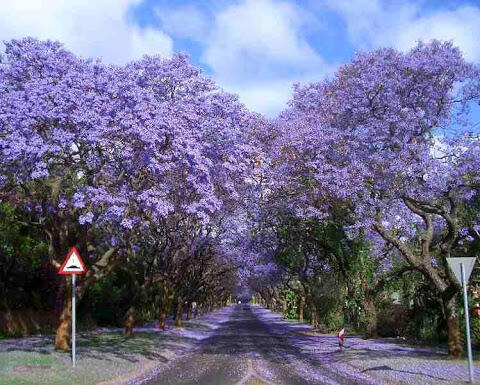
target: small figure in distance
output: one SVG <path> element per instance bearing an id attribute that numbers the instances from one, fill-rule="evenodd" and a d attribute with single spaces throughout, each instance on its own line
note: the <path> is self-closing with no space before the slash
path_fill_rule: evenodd
<path id="1" fill-rule="evenodd" d="M 342 327 L 341 326 L 338 330 L 338 335 L 337 333 L 339 347 L 342 349 L 344 345 L 344 339 L 346 335 L 345 333 L 345 329 Z"/>

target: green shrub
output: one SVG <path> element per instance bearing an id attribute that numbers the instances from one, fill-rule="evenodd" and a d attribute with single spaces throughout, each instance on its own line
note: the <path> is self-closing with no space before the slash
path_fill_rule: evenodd
<path id="1" fill-rule="evenodd" d="M 403 305 L 390 304 L 383 307 L 378 311 L 377 316 L 377 325 L 378 331 L 380 336 L 386 337 L 390 337 L 405 336 L 408 330 L 409 318 L 409 310 L 407 306 Z"/>
<path id="2" fill-rule="evenodd" d="M 7 338 L 19 338 L 24 336 L 24 334 L 21 329 L 13 328 L 6 334 Z"/>
<path id="3" fill-rule="evenodd" d="M 471 319 L 471 334 L 472 340 L 476 345 L 480 345 L 480 318 L 475 316 L 474 315 Z"/>
<path id="4" fill-rule="evenodd" d="M 337 330 L 339 328 L 343 326 L 344 326 L 344 319 L 343 314 L 341 311 L 338 310 L 329 312 L 326 318 L 326 325 L 329 331 Z"/>
<path id="5" fill-rule="evenodd" d="M 286 314 L 283 315 L 288 319 L 297 319 L 298 317 L 298 297 L 297 293 L 289 289 L 286 292 L 287 309 Z"/>

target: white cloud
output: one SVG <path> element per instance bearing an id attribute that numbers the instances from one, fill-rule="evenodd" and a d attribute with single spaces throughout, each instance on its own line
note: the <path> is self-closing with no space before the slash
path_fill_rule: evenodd
<path id="1" fill-rule="evenodd" d="M 172 55 L 172 41 L 170 37 L 160 30 L 150 28 L 142 29 L 127 20 L 127 12 L 130 6 L 138 4 L 140 0 L 97 0 L 93 1 L 81 0 L 12 0 L 0 2 L 0 39 L 6 40 L 31 36 L 41 39 L 57 40 L 63 43 L 65 47 L 84 57 L 101 57 L 106 63 L 124 63 L 135 58 L 139 58 L 144 54 L 157 54 L 168 56 Z"/>
<path id="2" fill-rule="evenodd" d="M 240 4 L 231 6 L 216 15 L 214 28 L 203 56 L 203 61 L 211 67 L 221 78 L 227 77 L 246 75 L 262 78 L 269 75 L 272 70 L 278 73 L 278 66 L 296 71 L 308 70 L 323 65 L 323 60 L 301 36 L 302 20 L 299 10 L 291 4 L 284 2 L 276 2 L 272 0 L 247 0 Z M 276 68 L 271 68 L 274 63 Z"/>
<path id="3" fill-rule="evenodd" d="M 255 111 L 261 112 L 269 116 L 275 116 L 281 109 L 285 108 L 288 101 L 291 97 L 292 93 L 292 89 L 293 81 L 273 81 L 266 84 L 260 83 L 261 84 L 234 85 L 228 88 L 228 90 L 238 94 L 241 102 L 248 106 L 251 109 Z"/>
<path id="4" fill-rule="evenodd" d="M 307 79 L 318 79 L 325 74 L 331 72 L 333 67 L 325 63 L 323 59 L 308 43 L 302 33 L 307 24 L 312 22 L 312 18 L 292 3 L 269 0 L 247 0 L 238 4 L 232 5 L 216 14 L 214 25 L 204 43 L 205 47 L 201 60 L 211 68 L 217 81 L 227 90 L 238 93 L 242 101 L 251 109 L 270 115 L 274 115 L 284 108 L 291 95 L 291 87 L 293 83 Z"/>
<path id="5" fill-rule="evenodd" d="M 287 107 L 287 103 L 292 97 L 294 83 L 305 84 L 309 82 L 319 81 L 322 77 L 334 72 L 338 66 L 327 66 L 317 72 L 311 72 L 306 74 L 293 77 L 281 77 L 267 81 L 260 81 L 239 83 L 227 84 L 224 88 L 228 91 L 238 94 L 240 101 L 253 111 L 260 112 L 268 116 L 272 117 L 276 116 L 279 112 Z"/>
<path id="6" fill-rule="evenodd" d="M 454 44 L 460 47 L 466 59 L 476 62 L 480 62 L 480 45 L 477 40 L 480 35 L 480 8 L 465 6 L 454 11 L 438 12 L 431 15 L 412 21 L 408 21 L 404 32 L 397 30 L 398 48 L 405 50 L 412 47 L 412 41 L 421 39 L 426 40 L 430 40 L 434 38 L 441 40 L 453 40 Z"/>
<path id="7" fill-rule="evenodd" d="M 349 39 L 360 48 L 367 49 L 375 47 L 390 46 L 406 51 L 413 47 L 418 40 L 428 41 L 432 39 L 451 40 L 461 49 L 466 59 L 475 62 L 480 62 L 480 45 L 477 40 L 480 35 L 480 8 L 466 5 L 460 6 L 455 9 L 442 9 L 434 11 L 423 11 L 418 3 L 409 2 L 399 3 L 389 3 L 378 0 L 364 0 L 353 2 L 346 0 L 327 0 L 329 7 L 339 12 L 346 20 Z"/>

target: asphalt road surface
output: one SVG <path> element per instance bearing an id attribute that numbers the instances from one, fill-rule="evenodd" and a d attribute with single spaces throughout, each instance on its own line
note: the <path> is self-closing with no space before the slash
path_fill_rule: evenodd
<path id="1" fill-rule="evenodd" d="M 322 366 L 321 362 L 312 360 L 289 343 L 287 338 L 272 330 L 272 326 L 261 321 L 249 305 L 236 305 L 228 321 L 218 328 L 212 336 L 202 341 L 198 349 L 190 354 L 175 361 L 155 377 L 141 384 L 144 385 L 157 385 L 170 384 L 181 385 L 194 384 L 217 385 L 244 385 L 281 384 L 290 385 L 321 384 L 361 384 L 358 380 L 344 377 Z"/>

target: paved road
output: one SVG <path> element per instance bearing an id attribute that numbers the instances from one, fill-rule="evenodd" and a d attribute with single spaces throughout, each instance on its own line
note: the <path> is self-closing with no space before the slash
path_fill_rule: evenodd
<path id="1" fill-rule="evenodd" d="M 356 381 L 342 377 L 322 366 L 320 362 L 311 360 L 288 342 L 288 339 L 275 332 L 271 326 L 262 321 L 248 305 L 237 305 L 227 322 L 223 323 L 212 336 L 204 340 L 196 351 L 174 362 L 154 378 L 141 385 L 161 385 L 166 384 L 185 385 L 190 384 L 221 385 L 244 385 L 281 384 L 290 385 L 321 384 L 360 384 Z"/>

